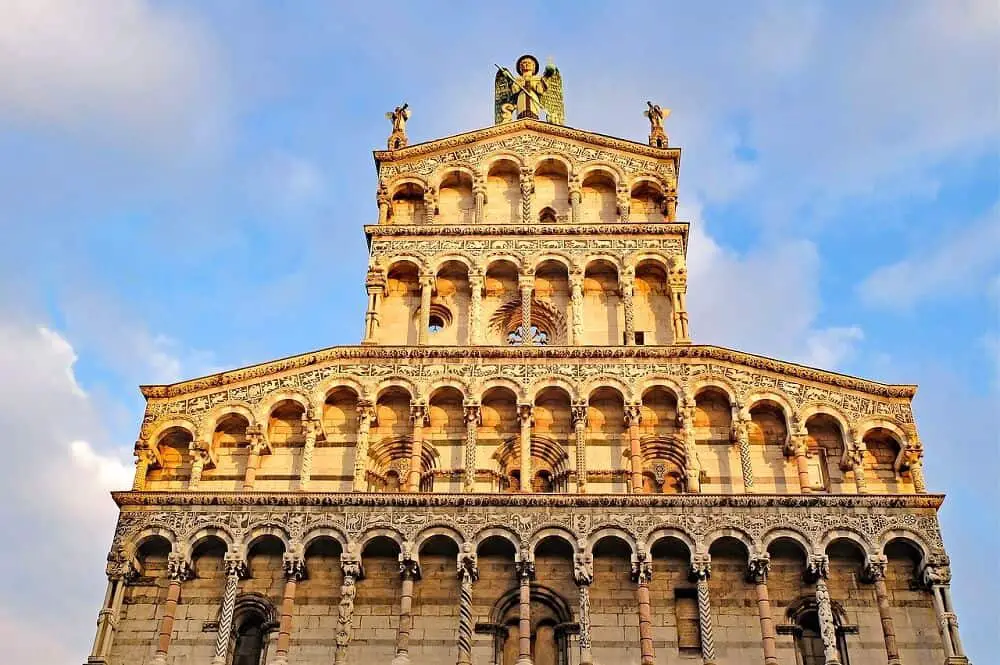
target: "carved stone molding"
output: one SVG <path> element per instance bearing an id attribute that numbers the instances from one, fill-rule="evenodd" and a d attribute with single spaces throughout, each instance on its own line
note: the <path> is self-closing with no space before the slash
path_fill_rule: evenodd
<path id="1" fill-rule="evenodd" d="M 633 237 L 637 235 L 663 235 L 688 237 L 689 223 L 639 223 L 631 222 L 614 224 L 594 223 L 572 224 L 472 224 L 398 225 L 367 225 L 363 228 L 368 236 L 464 236 L 559 235 L 619 235 Z"/>

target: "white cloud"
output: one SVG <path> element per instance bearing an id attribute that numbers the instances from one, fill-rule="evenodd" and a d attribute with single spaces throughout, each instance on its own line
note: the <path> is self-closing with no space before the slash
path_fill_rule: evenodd
<path id="1" fill-rule="evenodd" d="M 190 17 L 148 0 L 94 0 L 83 3 L 72 0 L 15 0 L 4 3 L 0 32 L 0 116 L 31 127 L 58 128 L 81 134 L 119 137 L 166 146 L 198 138 L 215 129 L 208 99 L 216 99 L 219 91 L 218 62 L 204 33 Z"/>
<path id="2" fill-rule="evenodd" d="M 928 240 L 936 243 L 901 261 L 879 268 L 866 278 L 859 287 L 860 296 L 869 305 L 898 309 L 908 309 L 924 299 L 952 299 L 970 291 L 989 286 L 989 276 L 1000 264 L 1000 206 L 995 206 L 989 213 L 965 227 L 948 234 L 928 236 Z"/>
<path id="3" fill-rule="evenodd" d="M 17 571 L 17 576 L 0 590 L 0 639 L 8 638 L 14 650 L 6 660 L 47 665 L 65 664 L 70 654 L 79 663 L 89 644 L 103 588 L 102 571 L 117 511 L 107 491 L 129 488 L 128 448 L 102 449 L 90 442 L 105 441 L 101 411 L 77 383 L 74 372 L 76 354 L 71 344 L 59 333 L 8 314 L 0 320 L 0 426 L 10 444 L 5 448 L 5 462 L 0 468 L 0 519 L 8 534 L 14 534 L 0 554 L 0 564 L 5 570 Z M 59 631 L 47 630 L 42 638 L 38 626 L 60 626 Z M 18 656 L 19 644 L 31 645 Z"/>

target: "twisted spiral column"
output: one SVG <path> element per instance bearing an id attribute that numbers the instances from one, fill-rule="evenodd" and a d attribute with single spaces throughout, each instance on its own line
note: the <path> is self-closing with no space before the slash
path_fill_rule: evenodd
<path id="1" fill-rule="evenodd" d="M 692 575 L 696 578 L 701 650 L 703 663 L 708 664 L 714 663 L 716 656 L 708 579 L 711 573 L 710 559 L 708 554 L 697 554 L 692 557 Z"/>
<path id="2" fill-rule="evenodd" d="M 829 574 L 829 558 L 825 555 L 812 555 L 807 564 L 807 574 L 814 579 L 816 587 L 817 612 L 819 620 L 821 637 L 824 645 L 824 657 L 825 665 L 841 665 L 837 643 L 835 623 L 827 581 Z"/>
<path id="3" fill-rule="evenodd" d="M 472 661 L 471 657 L 473 629 L 472 600 L 472 590 L 473 584 L 478 578 L 478 572 L 476 555 L 470 544 L 466 543 L 458 556 L 458 571 L 460 578 L 458 645 L 458 652 L 457 665 L 471 665 Z"/>
<path id="4" fill-rule="evenodd" d="M 224 562 L 226 571 L 226 583 L 221 606 L 217 637 L 212 665 L 224 665 L 227 659 L 230 634 L 232 630 L 235 606 L 239 580 L 245 575 L 246 566 L 242 559 L 233 555 L 227 555 Z"/>

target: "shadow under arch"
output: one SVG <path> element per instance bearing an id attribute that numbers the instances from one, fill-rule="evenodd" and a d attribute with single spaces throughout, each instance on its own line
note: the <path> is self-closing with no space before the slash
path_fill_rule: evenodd
<path id="1" fill-rule="evenodd" d="M 531 612 L 530 621 L 530 651 L 534 665 L 553 665 L 569 662 L 569 636 L 578 632 L 579 624 L 574 622 L 570 603 L 553 589 L 533 581 L 530 585 Z M 476 625 L 477 633 L 491 632 L 494 636 L 494 663 L 514 663 L 517 659 L 519 647 L 520 586 L 515 586 L 502 594 L 494 603 L 489 614 L 489 623 Z"/>

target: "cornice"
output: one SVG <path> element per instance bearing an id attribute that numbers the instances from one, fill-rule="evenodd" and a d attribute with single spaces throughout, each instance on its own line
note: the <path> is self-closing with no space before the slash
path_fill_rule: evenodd
<path id="1" fill-rule="evenodd" d="M 671 345 L 667 346 L 555 346 L 533 347 L 483 346 L 338 346 L 172 384 L 139 386 L 145 398 L 170 398 L 247 381 L 323 363 L 342 360 L 379 362 L 389 360 L 452 360 L 456 361 L 549 359 L 554 360 L 624 360 L 640 359 L 659 360 L 680 359 L 719 360 L 819 383 L 887 398 L 913 399 L 917 386 L 886 384 L 711 345 Z"/>
<path id="2" fill-rule="evenodd" d="M 439 151 L 452 149 L 488 140 L 529 130 L 548 135 L 667 161 L 672 161 L 679 167 L 681 148 L 659 148 L 643 143 L 530 119 L 524 119 L 407 146 L 399 150 L 374 150 L 373 154 L 377 168 L 383 162 L 392 162 L 405 161 Z"/>
<path id="3" fill-rule="evenodd" d="M 670 223 L 574 224 L 559 224 L 551 225 L 529 224 L 422 225 L 364 225 L 364 231 L 367 236 L 461 236 L 494 235 L 502 236 L 521 235 L 531 236 L 536 235 L 677 235 L 687 238 L 690 224 L 686 223 Z"/>
<path id="4" fill-rule="evenodd" d="M 154 506 L 239 506 L 395 507 L 406 508 L 439 507 L 468 508 L 472 507 L 599 508 L 612 507 L 635 508 L 860 508 L 939 509 L 945 499 L 943 494 L 788 495 L 770 494 L 682 494 L 676 495 L 592 494 L 388 493 L 253 492 L 150 492 L 120 491 L 111 494 L 119 508 Z"/>

